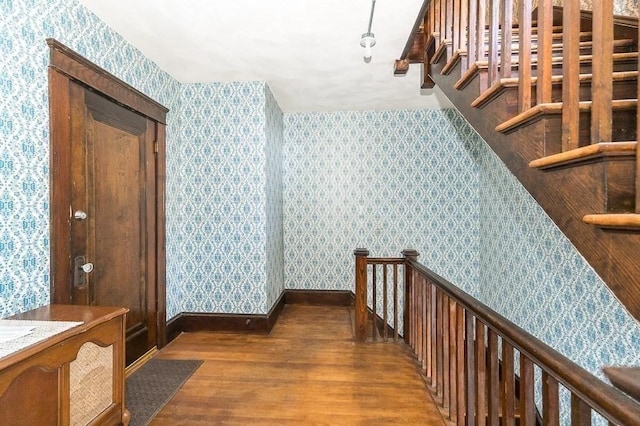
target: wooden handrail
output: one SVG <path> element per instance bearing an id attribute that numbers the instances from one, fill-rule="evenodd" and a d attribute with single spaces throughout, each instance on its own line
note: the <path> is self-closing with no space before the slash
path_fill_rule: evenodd
<path id="1" fill-rule="evenodd" d="M 561 411 L 559 392 L 559 384 L 571 392 L 571 409 L 571 417 L 580 424 L 590 418 L 592 409 L 614 424 L 636 424 L 640 416 L 640 404 L 618 390 L 608 385 L 549 346 L 418 262 L 418 253 L 413 250 L 405 250 L 402 258 L 369 258 L 367 249 L 359 249 L 354 252 L 356 256 L 356 322 L 367 309 L 366 285 L 367 281 L 366 265 L 394 266 L 396 278 L 399 265 L 404 266 L 404 307 L 397 307 L 397 282 L 394 289 L 394 313 L 402 308 L 404 321 L 404 341 L 414 352 L 431 391 L 449 417 L 461 424 L 470 419 L 484 419 L 495 425 L 500 415 L 506 420 L 505 424 L 512 424 L 517 414 L 522 424 L 534 424 L 539 420 L 547 424 L 558 424 Z M 542 370 L 542 413 L 535 404 L 534 366 Z M 374 327 L 382 319 L 385 339 L 390 319 L 384 311 L 384 318 L 377 318 L 377 309 L 373 307 Z M 515 376 L 514 350 L 519 352 L 519 383 Z M 363 341 L 365 336 L 358 333 L 365 328 L 364 323 L 356 325 L 356 341 Z M 395 313 L 393 326 L 397 341 L 398 319 Z M 385 277 L 382 297 L 389 292 Z M 515 394 L 519 394 L 519 405 L 514 399 Z M 502 351 L 497 351 L 501 343 Z"/>
<path id="2" fill-rule="evenodd" d="M 640 418 L 640 405 L 627 396 L 608 385 L 549 346 L 443 278 L 414 260 L 407 260 L 407 266 L 429 280 L 449 297 L 461 305 L 490 328 L 495 331 L 505 340 L 558 381 L 575 395 L 592 407 L 608 420 L 620 424 L 636 424 Z"/>

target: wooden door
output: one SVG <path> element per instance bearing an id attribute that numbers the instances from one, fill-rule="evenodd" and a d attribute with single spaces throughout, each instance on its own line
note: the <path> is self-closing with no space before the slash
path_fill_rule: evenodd
<path id="1" fill-rule="evenodd" d="M 164 125 L 133 107 L 117 101 L 99 89 L 109 90 L 109 85 L 97 88 L 87 85 L 98 80 L 82 81 L 60 72 L 53 55 L 50 73 L 52 176 L 51 184 L 52 250 L 52 302 L 104 306 L 122 306 L 129 309 L 126 319 L 126 357 L 128 365 L 155 347 L 164 345 L 164 149 Z M 59 52 L 57 43 L 51 52 Z M 135 96 L 142 95 L 127 87 Z"/>

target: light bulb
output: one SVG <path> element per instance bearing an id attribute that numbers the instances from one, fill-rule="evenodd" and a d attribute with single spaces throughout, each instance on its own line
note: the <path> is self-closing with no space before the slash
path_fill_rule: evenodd
<path id="1" fill-rule="evenodd" d="M 360 45 L 365 49 L 364 54 L 364 59 L 367 64 L 371 61 L 372 53 L 372 47 L 376 45 L 375 37 L 373 33 L 363 33 L 360 41 Z"/>
<path id="2" fill-rule="evenodd" d="M 371 41 L 366 39 L 364 49 L 364 58 L 368 60 L 369 59 L 371 59 L 372 55 Z"/>

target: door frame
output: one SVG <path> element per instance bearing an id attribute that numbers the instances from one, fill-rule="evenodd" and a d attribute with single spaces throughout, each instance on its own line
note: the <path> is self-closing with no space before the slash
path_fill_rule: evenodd
<path id="1" fill-rule="evenodd" d="M 155 290 L 156 298 L 155 303 L 158 349 L 166 345 L 166 213 L 165 209 L 166 175 L 166 117 L 168 109 L 54 39 L 47 39 L 50 56 L 50 63 L 48 68 L 49 86 L 50 132 L 50 286 L 51 304 L 71 304 L 71 272 L 69 267 L 71 255 L 70 233 L 71 225 L 71 156 L 70 143 L 73 130 L 70 119 L 70 106 L 69 89 L 71 83 L 77 83 L 108 98 L 124 107 L 142 115 L 156 122 L 155 149 L 155 181 L 156 191 L 155 228 L 147 229 L 147 233 L 155 233 L 156 246 L 155 251 L 156 275 Z"/>

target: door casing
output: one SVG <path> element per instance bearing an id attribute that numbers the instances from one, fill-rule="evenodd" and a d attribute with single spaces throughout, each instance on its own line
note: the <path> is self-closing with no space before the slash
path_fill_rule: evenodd
<path id="1" fill-rule="evenodd" d="M 166 142 L 166 116 L 168 109 L 79 55 L 54 39 L 46 39 L 50 49 L 49 82 L 50 125 L 50 209 L 51 303 L 68 304 L 72 302 L 72 287 L 73 277 L 69 266 L 71 262 L 71 223 L 72 217 L 71 204 L 71 144 L 73 128 L 69 119 L 72 107 L 69 96 L 70 87 L 75 83 L 99 94 L 128 109 L 146 117 L 156 123 L 155 146 L 155 227 L 146 231 L 154 234 L 155 279 L 157 344 L 159 348 L 166 344 L 166 251 L 165 234 Z"/>

